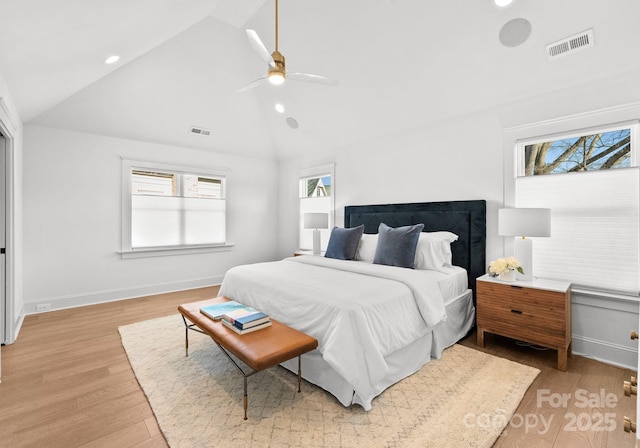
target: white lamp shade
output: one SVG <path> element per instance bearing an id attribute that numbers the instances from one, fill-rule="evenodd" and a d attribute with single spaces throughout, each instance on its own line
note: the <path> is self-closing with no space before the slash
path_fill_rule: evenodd
<path id="1" fill-rule="evenodd" d="M 551 224 L 550 215 L 550 209 L 542 208 L 512 208 L 510 209 L 500 209 L 498 216 L 498 234 L 501 236 L 541 237 L 549 237 Z"/>
<path id="2" fill-rule="evenodd" d="M 329 217 L 327 213 L 305 213 L 303 216 L 303 225 L 305 229 L 328 229 L 328 217 Z"/>

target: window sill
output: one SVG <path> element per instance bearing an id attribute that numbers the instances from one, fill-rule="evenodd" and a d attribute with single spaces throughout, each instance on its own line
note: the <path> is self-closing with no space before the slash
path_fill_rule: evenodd
<path id="1" fill-rule="evenodd" d="M 163 247 L 125 250 L 118 252 L 121 256 L 122 259 L 127 259 L 153 257 L 179 255 L 199 254 L 201 253 L 230 251 L 234 244 L 225 243 L 227 244 L 187 246 Z"/>

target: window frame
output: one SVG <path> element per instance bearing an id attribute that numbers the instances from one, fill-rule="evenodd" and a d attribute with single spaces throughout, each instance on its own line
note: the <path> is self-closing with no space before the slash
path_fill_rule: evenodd
<path id="1" fill-rule="evenodd" d="M 335 163 L 321 165 L 298 170 L 297 177 L 296 191 L 298 211 L 298 231 L 304 228 L 302 224 L 303 218 L 301 211 L 301 199 L 312 199 L 309 197 L 301 197 L 300 192 L 300 184 L 302 180 L 317 177 L 323 177 L 327 175 L 331 176 L 331 191 L 329 196 L 323 196 L 329 198 L 329 218 L 328 229 L 320 231 L 323 233 L 321 240 L 322 251 L 328 243 L 328 236 L 335 225 Z M 298 237 L 297 245 L 301 246 L 301 235 L 299 232 Z M 299 247 L 300 250 L 305 248 Z"/>
<path id="2" fill-rule="evenodd" d="M 132 248 L 132 195 L 131 174 L 132 170 L 167 172 L 179 174 L 190 174 L 205 177 L 219 178 L 223 179 L 223 197 L 227 205 L 225 209 L 225 226 L 228 230 L 228 202 L 227 195 L 229 169 L 220 167 L 213 168 L 205 167 L 199 168 L 155 162 L 126 159 L 122 159 L 121 192 L 122 197 L 121 224 L 121 249 L 119 253 L 122 258 L 136 258 L 198 253 L 228 251 L 235 245 L 228 242 L 228 234 L 224 234 L 226 242 L 214 244 L 182 245 L 158 247 Z"/>

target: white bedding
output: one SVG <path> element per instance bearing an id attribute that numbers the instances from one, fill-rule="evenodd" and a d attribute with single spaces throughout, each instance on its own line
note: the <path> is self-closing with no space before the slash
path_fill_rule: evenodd
<path id="1" fill-rule="evenodd" d="M 381 392 L 380 387 L 390 370 L 386 357 L 429 335 L 434 328 L 446 319 L 445 302 L 457 292 L 466 289 L 466 271 L 456 267 L 449 275 L 433 271 L 409 269 L 311 256 L 291 257 L 281 261 L 239 266 L 227 271 L 219 294 L 266 312 L 276 319 L 315 337 L 319 342 L 318 350 L 325 362 L 350 384 L 365 409 L 370 409 L 372 399 Z"/>

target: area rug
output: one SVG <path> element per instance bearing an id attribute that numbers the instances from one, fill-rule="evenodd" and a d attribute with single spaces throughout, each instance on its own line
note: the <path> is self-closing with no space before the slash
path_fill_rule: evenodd
<path id="1" fill-rule="evenodd" d="M 540 371 L 536 369 L 458 345 L 445 350 L 441 359 L 432 361 L 416 373 L 389 388 L 373 401 L 373 409 L 367 412 L 357 405 L 347 408 L 322 389 L 303 381 L 302 392 L 297 394 L 297 376 L 279 365 L 248 378 L 248 420 L 243 420 L 243 380 L 239 373 L 209 337 L 191 332 L 189 357 L 185 357 L 184 343 L 185 331 L 181 317 L 177 315 L 119 327 L 122 342 L 139 383 L 146 395 L 169 446 L 173 448 L 192 447 L 379 447 L 490 448 L 505 428 L 527 389 Z"/>

